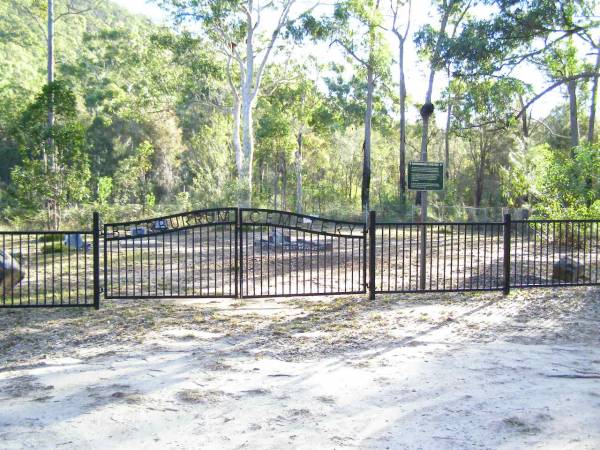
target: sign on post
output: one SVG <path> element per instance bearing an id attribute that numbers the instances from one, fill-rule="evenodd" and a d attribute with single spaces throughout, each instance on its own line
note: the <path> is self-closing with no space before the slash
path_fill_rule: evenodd
<path id="1" fill-rule="evenodd" d="M 408 169 L 408 190 L 425 191 L 438 191 L 443 190 L 444 174 L 444 164 L 441 162 L 409 162 Z"/>

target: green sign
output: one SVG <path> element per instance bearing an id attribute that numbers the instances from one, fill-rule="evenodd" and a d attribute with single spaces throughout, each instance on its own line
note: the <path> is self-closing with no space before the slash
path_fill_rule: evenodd
<path id="1" fill-rule="evenodd" d="M 408 187 L 410 190 L 423 191 L 436 191 L 443 190 L 444 172 L 444 165 L 440 162 L 409 162 L 408 169 Z"/>

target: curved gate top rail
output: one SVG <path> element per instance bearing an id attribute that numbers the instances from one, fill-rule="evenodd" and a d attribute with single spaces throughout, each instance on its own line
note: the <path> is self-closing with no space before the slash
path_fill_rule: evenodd
<path id="1" fill-rule="evenodd" d="M 355 236 L 358 232 L 362 233 L 366 232 L 366 222 L 361 222 L 345 221 L 278 210 L 254 208 L 241 208 L 240 212 L 241 216 L 241 222 L 246 225 L 275 226 L 302 231 L 334 235 L 340 237 L 348 237 Z"/>
<path id="2" fill-rule="evenodd" d="M 225 208 L 217 208 L 197 210 L 193 211 L 145 219 L 123 222 L 106 223 L 104 226 L 105 236 L 107 240 L 119 238 L 136 237 L 142 233 L 146 234 L 151 233 L 162 233 L 171 230 L 181 230 L 187 228 L 204 225 L 231 224 L 235 224 L 237 220 L 237 208 L 229 207 Z"/>

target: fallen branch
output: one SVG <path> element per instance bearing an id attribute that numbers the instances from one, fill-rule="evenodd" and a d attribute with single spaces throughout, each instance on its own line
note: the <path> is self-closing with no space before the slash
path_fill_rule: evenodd
<path id="1" fill-rule="evenodd" d="M 554 378 L 578 379 L 600 379 L 600 374 L 596 373 L 590 373 L 586 374 L 564 374 L 550 375 L 546 375 L 547 377 Z"/>

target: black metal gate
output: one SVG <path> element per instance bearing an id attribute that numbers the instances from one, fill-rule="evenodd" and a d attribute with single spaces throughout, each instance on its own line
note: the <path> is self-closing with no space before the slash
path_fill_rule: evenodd
<path id="1" fill-rule="evenodd" d="M 237 208 L 220 208 L 203 210 L 138 221 L 104 224 L 104 250 L 105 298 L 121 298 L 212 297 L 232 297 L 236 295 Z"/>
<path id="2" fill-rule="evenodd" d="M 240 292 L 242 297 L 299 296 L 313 295 L 362 293 L 366 292 L 366 227 L 364 223 L 339 221 L 281 211 L 262 209 L 241 209 L 240 214 L 239 258 L 240 268 Z"/>
<path id="3" fill-rule="evenodd" d="M 366 293 L 366 227 L 364 223 L 338 221 L 280 211 L 261 209 L 220 208 L 191 212 L 138 221 L 104 224 L 104 286 L 106 298 L 239 297 L 258 297 Z"/>

